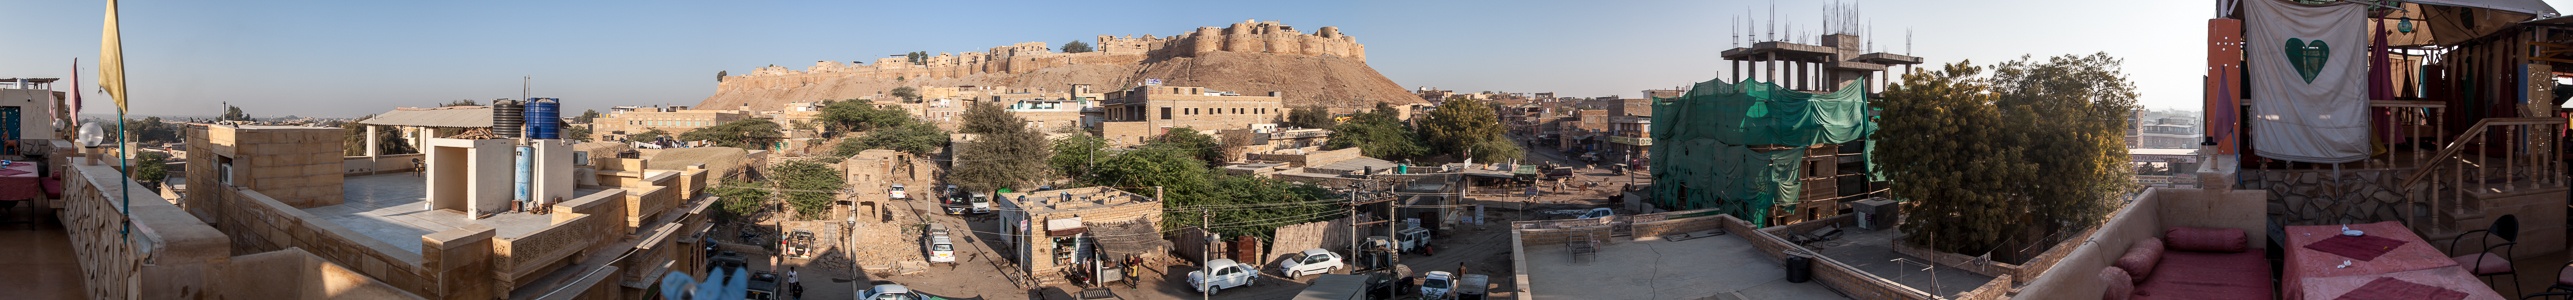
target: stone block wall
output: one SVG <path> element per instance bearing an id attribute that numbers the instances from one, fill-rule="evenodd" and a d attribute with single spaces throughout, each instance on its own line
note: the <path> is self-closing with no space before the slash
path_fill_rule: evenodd
<path id="1" fill-rule="evenodd" d="M 425 154 L 414 154 L 383 155 L 374 157 L 358 156 L 352 156 L 344 157 L 342 166 L 343 176 L 354 176 L 418 171 L 414 164 L 414 159 L 418 159 L 425 163 Z"/>
<path id="2" fill-rule="evenodd" d="M 81 270 L 85 299 L 170 299 L 194 297 L 211 287 L 202 273 L 209 265 L 225 261 L 233 251 L 226 236 L 178 207 L 154 197 L 143 186 L 120 178 L 114 169 L 104 166 L 81 166 L 78 159 L 68 159 L 64 165 L 65 191 L 62 208 L 55 212 L 65 225 Z M 131 197 L 140 199 L 127 207 L 121 197 L 131 190 Z"/>
<path id="3" fill-rule="evenodd" d="M 465 228 L 435 233 L 423 236 L 421 273 L 427 278 L 444 278 L 460 280 L 438 280 L 427 287 L 428 295 L 443 295 L 442 299 L 488 299 L 507 292 L 509 287 L 497 286 L 490 280 L 461 280 L 475 278 L 489 278 L 492 271 L 494 229 L 479 225 L 470 225 Z"/>
<path id="4" fill-rule="evenodd" d="M 383 282 L 415 294 L 432 295 L 435 279 L 421 274 L 421 255 L 369 237 L 282 203 L 256 191 L 226 188 L 217 185 L 198 188 L 195 194 L 211 194 L 223 199 L 221 222 L 216 224 L 232 237 L 234 252 L 262 252 L 299 248 L 330 261 L 342 264 Z"/>
<path id="5" fill-rule="evenodd" d="M 325 261 L 299 248 L 289 248 L 284 250 L 233 257 L 229 263 L 208 270 L 207 275 L 217 282 L 208 293 L 216 296 L 207 298 L 254 299 L 425 299 L 371 279 L 344 266 Z"/>
<path id="6" fill-rule="evenodd" d="M 623 235 L 606 233 L 601 227 L 593 224 L 605 219 L 570 212 L 570 219 L 520 237 L 502 237 L 494 240 L 492 250 L 493 255 L 492 264 L 495 272 L 503 275 L 504 284 L 499 285 L 514 287 L 530 281 L 536 276 L 563 265 L 564 260 L 595 245 L 601 239 Z"/>
<path id="7" fill-rule="evenodd" d="M 1352 236 L 1350 219 L 1343 218 L 1326 221 L 1305 223 L 1280 227 L 1275 230 L 1272 241 L 1262 264 L 1269 265 L 1284 258 L 1289 254 L 1299 253 L 1304 250 L 1318 248 L 1346 254 L 1352 243 Z M 1382 235 L 1382 231 L 1371 233 L 1357 233 L 1361 236 Z"/>
<path id="8" fill-rule="evenodd" d="M 341 153 L 344 132 L 336 128 L 199 126 L 191 128 L 190 139 L 190 166 L 215 166 L 222 160 L 231 160 L 231 185 L 261 191 L 289 205 L 300 208 L 336 205 L 344 200 L 341 195 L 345 162 Z M 189 178 L 217 179 L 223 170 L 217 167 L 188 168 Z"/>
<path id="9" fill-rule="evenodd" d="M 2284 170 L 2241 170 L 2243 181 L 2239 189 L 2268 191 L 2267 211 L 2271 218 L 2287 225 L 2311 225 L 2338 224 L 2342 222 L 2363 223 L 2400 220 L 2406 200 L 2399 181 L 2415 169 Z"/>
<path id="10" fill-rule="evenodd" d="M 1753 228 L 1748 223 L 1727 215 L 1722 215 L 1724 228 L 1730 233 L 1746 240 L 1772 258 L 1783 261 L 1789 254 L 1813 258 L 1812 274 L 1818 281 L 1838 292 L 1856 299 L 1937 299 L 1933 295 L 1863 271 L 1849 265 L 1804 249 L 1766 231 Z"/>

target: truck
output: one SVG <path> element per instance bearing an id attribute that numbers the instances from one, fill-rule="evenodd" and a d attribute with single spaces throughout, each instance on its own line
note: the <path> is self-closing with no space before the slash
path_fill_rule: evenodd
<path id="1" fill-rule="evenodd" d="M 1361 274 L 1323 274 L 1314 279 L 1310 285 L 1295 296 L 1293 300 L 1364 300 L 1389 299 L 1394 283 L 1392 275 L 1380 272 L 1372 272 Z"/>
<path id="2" fill-rule="evenodd" d="M 1428 228 L 1412 227 L 1396 232 L 1400 239 L 1384 236 L 1369 236 L 1367 245 L 1372 248 L 1388 248 L 1407 253 L 1421 251 L 1428 246 L 1433 237 Z"/>
<path id="3" fill-rule="evenodd" d="M 1420 286 L 1420 297 L 1424 299 L 1445 299 L 1455 285 L 1456 278 L 1452 273 L 1445 271 L 1432 271 L 1424 274 Z"/>
<path id="4" fill-rule="evenodd" d="M 784 244 L 787 256 L 798 258 L 812 258 L 813 254 L 812 248 L 815 242 L 815 237 L 814 233 L 804 230 L 794 230 L 787 235 L 781 242 Z"/>

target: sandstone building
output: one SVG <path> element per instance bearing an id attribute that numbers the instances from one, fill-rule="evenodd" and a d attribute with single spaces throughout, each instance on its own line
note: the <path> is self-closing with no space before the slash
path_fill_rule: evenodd
<path id="1" fill-rule="evenodd" d="M 684 106 L 662 107 L 650 107 L 618 106 L 594 121 L 592 131 L 595 140 L 604 141 L 622 140 L 629 136 L 646 132 L 653 129 L 663 130 L 673 137 L 696 129 L 715 126 L 728 122 L 752 118 L 752 113 L 739 110 L 714 110 L 692 109 Z M 784 127 L 789 124 L 780 124 Z"/>
<path id="2" fill-rule="evenodd" d="M 1265 95 L 1242 95 L 1199 87 L 1159 86 L 1144 86 L 1125 91 L 1110 93 L 1102 108 L 1106 120 L 1102 123 L 1099 135 L 1115 146 L 1139 145 L 1174 128 L 1189 128 L 1208 134 L 1224 130 L 1251 129 L 1266 131 L 1275 127 L 1275 123 L 1287 114 L 1280 93 L 1272 92 Z"/>

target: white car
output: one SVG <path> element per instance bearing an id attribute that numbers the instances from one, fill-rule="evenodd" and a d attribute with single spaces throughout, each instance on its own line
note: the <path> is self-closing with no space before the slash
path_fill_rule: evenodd
<path id="1" fill-rule="evenodd" d="M 908 198 L 905 190 L 905 186 L 901 184 L 892 184 L 889 190 L 890 197 L 891 199 L 902 200 Z"/>
<path id="2" fill-rule="evenodd" d="M 949 235 L 949 231 L 939 224 L 930 224 L 923 242 L 923 248 L 926 252 L 927 261 L 931 263 L 947 263 L 952 264 L 956 262 L 956 258 L 954 254 L 954 246 Z"/>
<path id="3" fill-rule="evenodd" d="M 992 201 L 989 195 L 982 193 L 972 193 L 969 202 L 970 211 L 977 214 L 988 213 L 992 212 Z"/>
<path id="4" fill-rule="evenodd" d="M 868 290 L 861 291 L 858 299 L 867 300 L 943 300 L 944 298 L 928 296 L 915 292 L 900 284 L 884 284 L 877 285 Z"/>
<path id="5" fill-rule="evenodd" d="M 1610 217 L 1615 215 L 1613 210 L 1606 208 L 1594 208 L 1581 215 L 1577 219 L 1597 219 Z"/>
<path id="6" fill-rule="evenodd" d="M 1193 271 L 1188 274 L 1189 285 L 1203 292 L 1211 294 L 1219 292 L 1221 289 L 1246 286 L 1252 285 L 1258 276 L 1256 269 L 1249 265 L 1240 264 L 1230 259 L 1217 259 L 1208 262 L 1206 270 Z M 1213 276 L 1207 275 L 1211 271 Z"/>
<path id="7" fill-rule="evenodd" d="M 1339 255 L 1320 248 L 1315 248 L 1302 251 L 1296 255 L 1290 257 L 1279 266 L 1279 272 L 1289 278 L 1299 278 L 1305 275 L 1314 274 L 1326 274 L 1338 270 L 1344 266 L 1343 260 Z"/>
<path id="8" fill-rule="evenodd" d="M 1422 283 L 1420 287 L 1420 292 L 1421 298 L 1428 299 L 1445 299 L 1455 284 L 1455 279 L 1451 272 L 1443 271 L 1432 271 L 1424 274 Z"/>

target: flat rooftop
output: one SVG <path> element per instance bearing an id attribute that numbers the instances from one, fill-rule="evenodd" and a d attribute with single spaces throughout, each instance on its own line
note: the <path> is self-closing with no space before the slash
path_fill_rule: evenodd
<path id="1" fill-rule="evenodd" d="M 395 173 L 345 177 L 343 188 L 345 200 L 343 204 L 302 209 L 303 211 L 361 234 L 414 253 L 420 253 L 421 236 L 437 232 L 461 228 L 469 223 L 495 228 L 495 237 L 504 238 L 522 237 L 551 225 L 552 216 L 522 213 L 505 213 L 481 220 L 473 220 L 461 212 L 428 209 L 424 191 L 426 182 L 420 173 Z M 575 189 L 575 195 L 589 195 L 603 190 L 592 188 Z"/>
<path id="2" fill-rule="evenodd" d="M 1638 241 L 1628 238 L 1617 238 L 1601 248 L 1595 259 L 1575 260 L 1563 245 L 1529 246 L 1524 250 L 1530 285 L 1527 290 L 1537 299 L 1849 299 L 1816 280 L 1803 283 L 1787 283 L 1782 262 L 1767 257 L 1746 240 L 1730 235 L 1679 241 Z"/>
<path id="3" fill-rule="evenodd" d="M 1961 293 L 1970 291 L 1990 282 L 1996 278 L 1946 266 L 1928 267 L 1931 261 L 1895 252 L 1892 246 L 1900 230 L 1867 230 L 1845 226 L 1842 238 L 1832 241 L 1818 242 L 1814 245 L 1822 255 L 1874 275 L 1891 280 L 1908 287 L 1946 297 L 1954 297 Z M 1904 259 L 1899 263 L 1893 260 Z"/>

